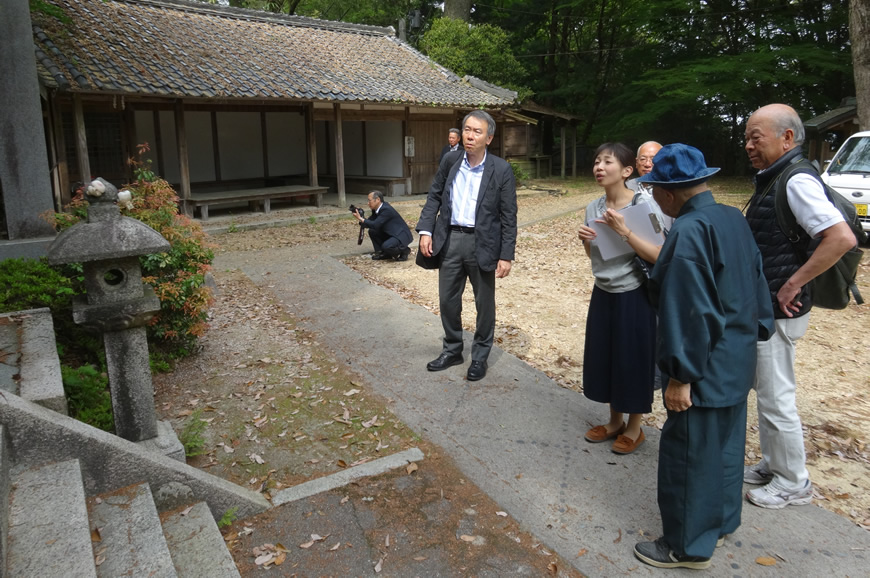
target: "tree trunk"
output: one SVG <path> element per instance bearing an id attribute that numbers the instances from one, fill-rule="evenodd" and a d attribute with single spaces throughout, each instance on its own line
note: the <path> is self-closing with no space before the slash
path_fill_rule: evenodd
<path id="1" fill-rule="evenodd" d="M 446 0 L 444 3 L 444 14 L 446 18 L 458 19 L 466 22 L 470 22 L 470 14 L 472 2 L 471 0 Z"/>
<path id="2" fill-rule="evenodd" d="M 860 130 L 870 130 L 870 0 L 850 0 L 849 14 L 851 47 L 858 116 Z"/>

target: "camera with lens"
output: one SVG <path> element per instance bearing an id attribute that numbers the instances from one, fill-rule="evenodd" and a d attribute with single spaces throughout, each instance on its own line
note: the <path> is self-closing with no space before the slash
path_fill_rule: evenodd
<path id="1" fill-rule="evenodd" d="M 356 205 L 351 204 L 349 207 L 350 212 L 359 214 L 360 218 L 365 216 L 364 211 L 363 209 L 355 206 Z"/>

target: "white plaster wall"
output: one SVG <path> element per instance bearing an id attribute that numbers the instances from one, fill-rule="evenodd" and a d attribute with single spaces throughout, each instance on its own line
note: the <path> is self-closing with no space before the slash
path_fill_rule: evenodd
<path id="1" fill-rule="evenodd" d="M 161 167 L 159 174 L 167 181 L 171 183 L 180 183 L 180 174 L 175 126 L 175 117 L 173 111 L 159 111 L 159 119 L 162 148 L 162 155 L 165 166 Z"/>
<path id="2" fill-rule="evenodd" d="M 375 176 L 386 176 L 399 177 L 403 175 L 403 150 L 402 123 L 398 121 L 368 121 L 366 125 L 367 159 L 368 165 L 368 175 Z"/>
<path id="3" fill-rule="evenodd" d="M 222 180 L 253 178 L 264 176 L 262 158 L 263 152 L 260 116 L 259 112 L 217 112 L 217 138 L 220 155 L 220 170 Z"/>
<path id="4" fill-rule="evenodd" d="M 307 144 L 305 132 L 305 117 L 302 113 L 282 112 L 268 112 L 266 116 L 266 128 L 268 148 L 268 163 L 270 176 L 302 174 L 307 174 Z"/>
<path id="5" fill-rule="evenodd" d="M 190 179 L 192 183 L 216 180 L 211 119 L 211 113 L 206 111 L 187 111 L 185 115 L 185 123 L 188 145 L 188 156 Z"/>
<path id="6" fill-rule="evenodd" d="M 343 133 L 343 146 L 345 169 L 345 175 L 350 176 L 363 176 L 363 123 L 359 121 L 347 121 L 342 123 Z"/>

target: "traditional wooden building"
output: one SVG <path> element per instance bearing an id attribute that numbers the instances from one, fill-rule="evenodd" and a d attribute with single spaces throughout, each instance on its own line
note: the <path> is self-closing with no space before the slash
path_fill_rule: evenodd
<path id="1" fill-rule="evenodd" d="M 515 103 L 516 93 L 470 78 L 461 79 L 396 38 L 393 29 L 274 14 L 184 0 L 47 0 L 31 12 L 38 70 L 44 106 L 53 187 L 58 205 L 67 200 L 74 185 L 97 175 L 119 184 L 132 178 L 127 161 L 140 143 L 148 142 L 154 170 L 176 186 L 189 212 L 204 199 L 226 193 L 244 200 L 249 191 L 296 194 L 319 194 L 326 187 L 337 192 L 343 205 L 345 192 L 379 189 L 393 195 L 426 192 L 448 133 L 469 110 L 483 107 L 504 121 L 503 110 Z M 498 131 L 491 150 L 502 152 Z"/>
<path id="2" fill-rule="evenodd" d="M 808 151 L 808 158 L 819 162 L 820 166 L 824 169 L 824 164 L 831 159 L 845 140 L 853 134 L 859 131 L 856 97 L 849 97 L 842 100 L 838 107 L 808 120 L 804 122 Z"/>

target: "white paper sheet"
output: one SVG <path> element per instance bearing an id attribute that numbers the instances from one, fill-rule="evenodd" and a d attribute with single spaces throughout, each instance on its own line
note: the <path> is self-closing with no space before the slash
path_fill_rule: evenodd
<path id="1" fill-rule="evenodd" d="M 647 202 L 639 202 L 620 211 L 628 228 L 632 231 L 632 236 L 636 235 L 658 246 L 664 244 L 664 235 L 657 217 Z M 607 224 L 594 222 L 589 225 L 596 231 L 597 237 L 591 242 L 598 247 L 604 260 L 608 260 L 634 251 L 631 246 L 626 242 L 612 229 Z"/>

